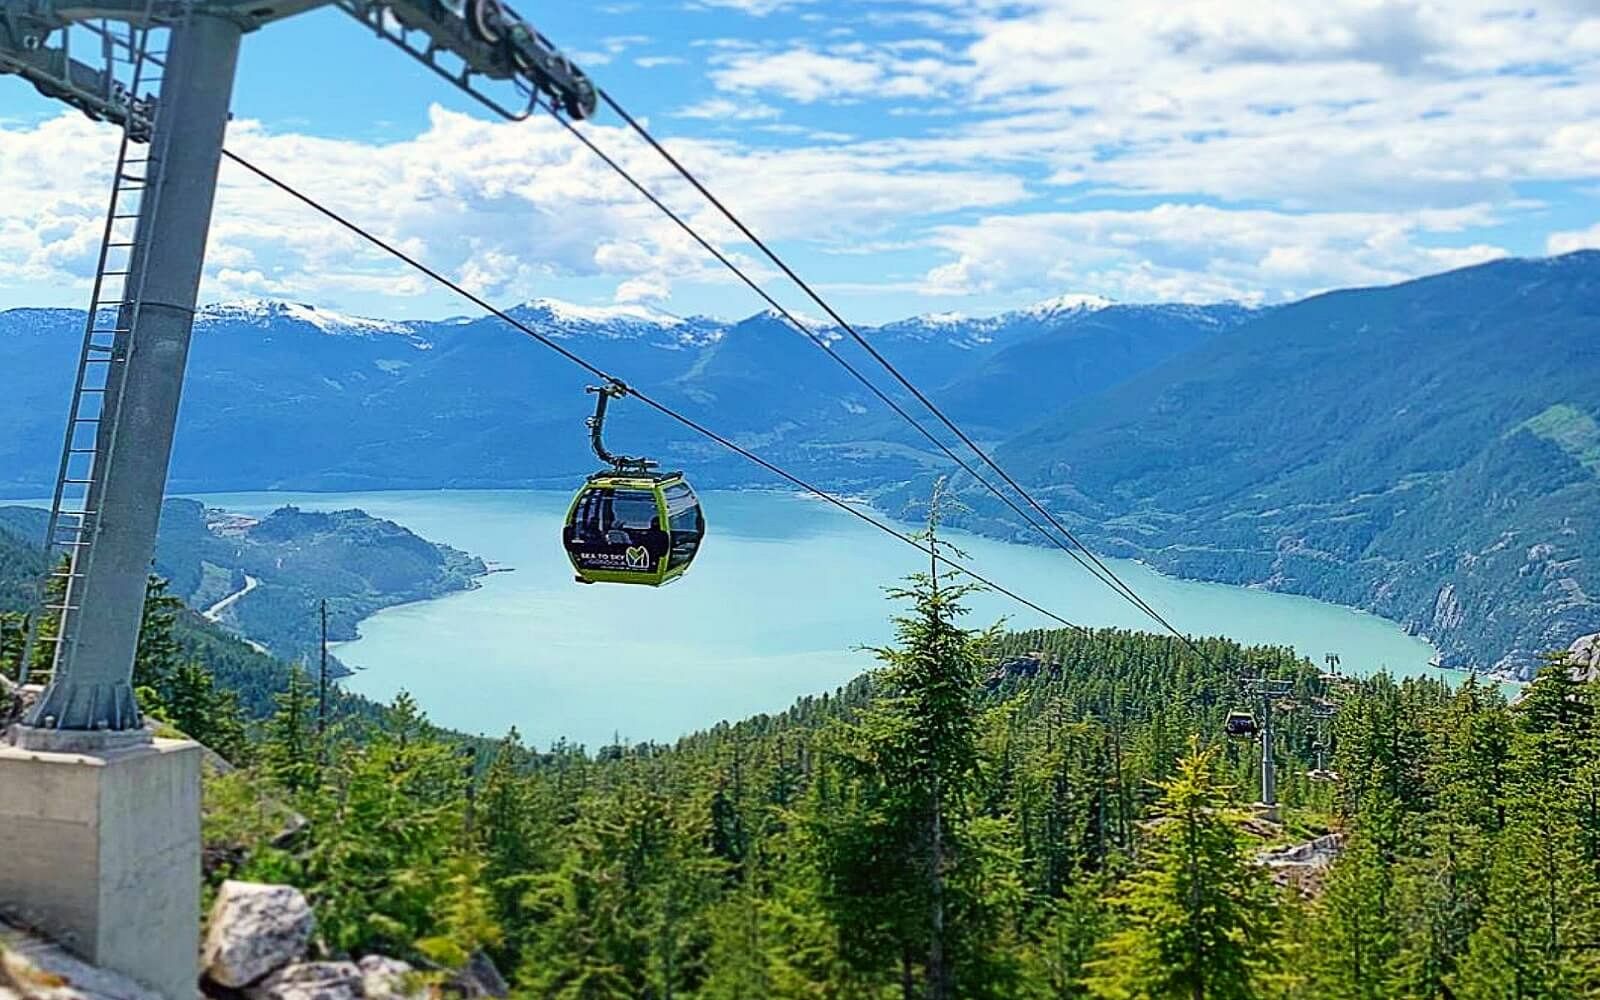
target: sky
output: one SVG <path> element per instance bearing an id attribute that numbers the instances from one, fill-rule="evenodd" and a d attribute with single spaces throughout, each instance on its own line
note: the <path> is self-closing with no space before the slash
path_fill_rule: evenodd
<path id="1" fill-rule="evenodd" d="M 1061 295 L 1098 295 L 1121 301 L 1289 301 L 1324 289 L 1393 282 L 1507 255 L 1541 255 L 1600 245 L 1600 0 L 1321 0 L 1311 3 L 1217 0 L 608 0 L 539 4 L 522 0 L 521 13 L 627 107 L 851 319 L 874 323 L 920 313 L 987 314 Z M 762 304 L 548 118 L 502 121 L 334 8 L 279 21 L 245 37 L 227 145 L 503 306 L 543 296 L 585 304 L 638 303 L 681 315 L 748 316 Z M 86 304 L 117 132 L 43 98 L 18 78 L 0 78 L 0 307 Z M 262 297 L 390 318 L 439 317 L 477 311 L 225 162 L 202 288 L 202 301 Z M 613 115 L 579 126 L 772 288 L 779 300 L 816 313 Z"/>

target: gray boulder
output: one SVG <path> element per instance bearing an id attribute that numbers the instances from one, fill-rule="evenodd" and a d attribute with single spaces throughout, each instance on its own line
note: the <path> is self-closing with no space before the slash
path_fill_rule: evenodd
<path id="1" fill-rule="evenodd" d="M 301 962 L 280 969 L 246 992 L 250 1000 L 361 1000 L 365 996 L 363 972 L 354 962 Z"/>
<path id="2" fill-rule="evenodd" d="M 19 723 L 42 692 L 42 686 L 34 684 L 19 685 L 0 674 L 0 735 L 5 734 L 14 723 Z"/>
<path id="3" fill-rule="evenodd" d="M 1580 681 L 1589 681 L 1600 679 L 1600 633 L 1582 636 L 1572 643 L 1568 651 L 1568 663 L 1575 678 Z"/>
<path id="4" fill-rule="evenodd" d="M 364 990 L 367 1000 L 423 1000 L 429 995 L 425 987 L 407 987 L 407 979 L 415 971 L 407 962 L 379 955 L 370 955 L 361 959 L 358 965 L 362 973 Z"/>
<path id="5" fill-rule="evenodd" d="M 508 996 L 509 987 L 489 956 L 480 951 L 472 955 L 467 965 L 452 976 L 446 984 L 450 989 L 468 1000 L 487 997 L 502 998 Z"/>
<path id="6" fill-rule="evenodd" d="M 213 907 L 201 957 L 204 974 L 215 983 L 232 988 L 243 988 L 272 972 L 297 962 L 303 956 L 315 926 L 314 915 L 300 890 L 288 886 L 230 881 L 224 881 Z"/>

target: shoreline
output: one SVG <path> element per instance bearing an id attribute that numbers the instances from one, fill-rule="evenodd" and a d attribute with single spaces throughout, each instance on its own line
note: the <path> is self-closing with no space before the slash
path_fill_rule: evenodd
<path id="1" fill-rule="evenodd" d="M 1243 591 L 1273 595 L 1375 619 L 1399 633 L 1424 643 L 1436 657 L 1438 650 L 1427 638 L 1408 633 L 1402 624 L 1360 607 L 1324 600 L 1313 596 L 1263 587 L 1181 576 L 1166 572 L 1141 557 L 1102 556 L 1107 559 L 1134 565 L 1166 581 L 1216 588 L 1226 592 Z M 705 493 L 757 494 L 798 499 L 828 507 L 832 505 L 813 494 L 782 488 L 709 490 Z M 965 528 L 951 528 L 953 533 L 994 544 L 1017 547 L 1032 552 L 1049 552 L 1049 547 L 1008 537 L 1002 538 Z M 508 489 L 478 490 L 443 488 L 431 490 L 366 491 L 373 493 L 461 495 L 496 493 L 500 494 L 533 492 L 559 494 L 558 490 L 526 490 Z M 862 505 L 901 527 L 915 527 L 872 503 L 870 498 L 857 495 L 839 496 L 842 502 Z M 355 638 L 340 640 L 340 645 L 365 638 L 359 627 L 375 615 L 391 607 L 399 607 L 447 597 L 453 592 L 387 605 L 360 619 Z M 475 553 L 488 569 L 467 590 L 477 589 L 485 576 L 515 570 L 482 553 Z M 1191 635 L 1229 635 L 1226 629 L 1192 631 Z M 1152 622 L 1138 630 L 1161 633 L 1160 626 Z M 1386 668 L 1395 673 L 1396 669 L 1375 663 L 1367 673 L 1376 673 Z M 1473 671 L 1444 668 L 1460 675 L 1456 680 L 1462 680 Z M 348 492 L 330 492 L 329 496 L 351 496 Z M 1402 666 L 1397 676 L 1413 675 Z M 1315 658 L 1311 652 L 1302 652 L 1309 659 Z M 1420 666 L 1414 675 L 1423 674 Z"/>
<path id="2" fill-rule="evenodd" d="M 349 490 L 299 490 L 277 489 L 194 492 L 173 494 L 206 502 L 207 498 L 244 493 L 267 496 L 278 494 L 293 496 L 345 496 L 365 494 L 406 494 L 547 493 L 560 495 L 570 492 L 561 486 L 540 486 L 460 487 L 447 486 Z M 1274 589 L 1255 583 L 1233 583 L 1202 577 L 1177 574 L 1159 567 L 1143 556 L 1108 556 L 1098 553 L 1102 559 L 1114 559 L 1137 565 L 1164 579 L 1256 591 L 1300 598 L 1374 618 L 1392 625 L 1425 643 L 1437 657 L 1442 653 L 1430 636 L 1410 631 L 1404 623 L 1382 616 L 1372 609 L 1295 591 Z M 1003 536 L 980 530 L 957 527 L 951 530 L 988 541 L 1039 550 L 1050 549 L 1036 535 L 1025 531 L 1015 531 Z M 754 493 L 790 497 L 828 506 L 833 504 L 814 494 L 781 485 L 709 489 L 704 492 Z M 1520 686 L 1527 683 L 1506 670 L 1487 670 L 1472 666 L 1439 666 L 1429 663 L 1429 669 L 1453 673 L 1459 677 L 1478 676 L 1506 685 Z M 864 507 L 903 527 L 915 527 L 897 515 L 877 505 L 872 497 L 852 493 L 833 495 L 844 504 Z M 484 576 L 512 571 L 515 567 L 499 568 L 495 562 L 479 554 L 488 569 Z M 438 598 L 429 596 L 384 607 L 397 606 Z M 1150 631 L 1160 631 L 1152 621 Z"/>

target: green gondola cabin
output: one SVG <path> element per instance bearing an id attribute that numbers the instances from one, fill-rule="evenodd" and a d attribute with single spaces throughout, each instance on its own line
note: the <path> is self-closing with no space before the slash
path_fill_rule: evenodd
<path id="1" fill-rule="evenodd" d="M 659 587 L 680 577 L 693 561 L 705 533 L 705 523 L 698 499 L 681 473 L 603 471 L 593 474 L 576 495 L 567 514 L 563 537 L 564 546 L 580 582 L 639 584 Z"/>

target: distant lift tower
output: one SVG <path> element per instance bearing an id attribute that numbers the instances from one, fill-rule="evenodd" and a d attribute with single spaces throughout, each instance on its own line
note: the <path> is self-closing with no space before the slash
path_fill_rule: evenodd
<path id="1" fill-rule="evenodd" d="M 0 72 L 20 74 L 44 94 L 122 127 L 122 137 L 46 538 L 56 562 L 55 635 L 32 641 L 22 670 L 32 663 L 34 641 L 52 643 L 50 683 L 11 738 L 18 748 L 93 751 L 149 742 L 131 685 L 147 577 L 152 561 L 241 36 L 267 23 L 325 4 L 326 0 L 0 0 Z M 491 0 L 342 0 L 336 5 L 506 118 L 526 118 L 542 100 L 573 118 L 593 114 L 597 94 L 586 76 L 508 7 Z"/>
<path id="2" fill-rule="evenodd" d="M 1292 681 L 1271 679 L 1264 676 L 1244 679 L 1243 685 L 1247 693 L 1259 699 L 1261 760 L 1261 798 L 1256 807 L 1262 818 L 1275 822 L 1281 819 L 1277 793 L 1276 767 L 1274 739 L 1276 732 L 1274 717 L 1275 702 L 1290 695 L 1293 689 Z"/>

